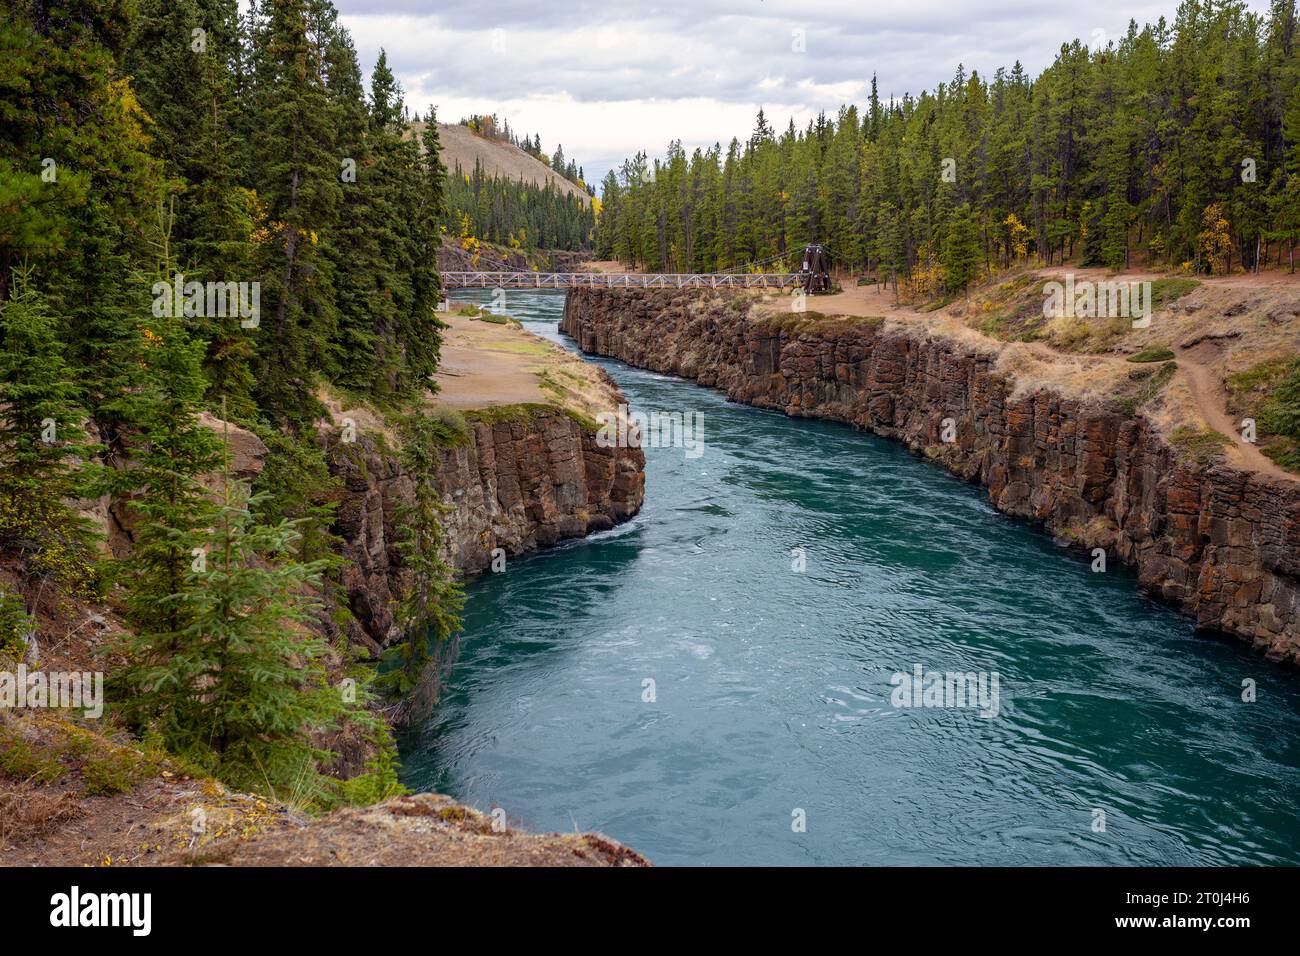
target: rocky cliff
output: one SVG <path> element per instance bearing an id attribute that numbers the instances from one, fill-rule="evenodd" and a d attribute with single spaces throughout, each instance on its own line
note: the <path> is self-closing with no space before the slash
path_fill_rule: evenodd
<path id="1" fill-rule="evenodd" d="M 737 401 L 796 415 L 834 420 L 902 441 L 968 480 L 981 482 L 998 510 L 1042 523 L 1062 538 L 1084 548 L 1105 548 L 1110 557 L 1135 566 L 1141 587 L 1191 614 L 1200 629 L 1237 635 L 1271 657 L 1300 664 L 1300 483 L 1240 470 L 1219 459 L 1199 461 L 1167 440 L 1151 417 L 1058 384 L 1022 381 L 999 362 L 1000 346 L 977 343 L 908 322 L 819 316 L 756 316 L 745 298 L 689 291 L 577 289 L 570 291 L 561 328 L 587 352 L 614 357 L 641 368 L 688 377 Z"/>
<path id="2" fill-rule="evenodd" d="M 459 571 L 472 572 L 488 568 L 498 547 L 508 557 L 609 528 L 637 514 L 644 496 L 644 456 L 639 448 L 600 448 L 593 427 L 559 407 L 540 405 L 515 409 L 508 415 L 492 409 L 465 415 L 469 433 L 461 440 L 434 447 L 431 480 L 448 509 L 444 522 L 444 559 Z M 343 444 L 337 432 L 322 433 L 331 467 L 346 489 L 338 510 L 337 531 L 343 539 L 343 584 L 356 624 L 350 637 L 376 651 L 399 638 L 392 613 L 405 585 L 399 549 L 401 516 L 414 500 L 415 480 L 382 432 L 362 430 L 351 443 Z"/>

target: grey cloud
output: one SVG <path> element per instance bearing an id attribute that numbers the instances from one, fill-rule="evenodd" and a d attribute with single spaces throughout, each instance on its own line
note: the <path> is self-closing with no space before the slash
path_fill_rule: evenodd
<path id="1" fill-rule="evenodd" d="M 512 1 L 424 3 L 415 0 L 342 0 L 344 19 L 369 41 L 377 16 L 395 14 L 423 17 L 437 41 L 427 49 L 409 50 L 397 35 L 389 45 L 390 60 L 400 76 L 419 77 L 421 87 L 492 99 L 518 94 L 522 88 L 538 94 L 568 94 L 581 101 L 707 95 L 728 103 L 801 98 L 799 81 L 827 84 L 868 81 L 874 70 L 885 90 L 916 93 L 948 79 L 959 61 L 984 73 L 1022 59 L 1030 69 L 1047 64 L 1060 43 L 1078 36 L 1086 41 L 1098 27 L 1117 37 L 1128 14 L 1075 13 L 1016 2 L 982 5 L 963 15 L 913 4 L 893 12 L 859 3 L 817 15 L 805 4 L 712 1 L 649 7 L 617 7 L 578 0 L 557 17 L 554 8 Z M 503 57 L 491 52 L 489 29 L 500 28 L 507 48 Z M 792 29 L 806 29 L 806 53 L 791 52 Z M 603 35 L 612 42 L 607 48 L 595 41 Z"/>
<path id="2" fill-rule="evenodd" d="M 447 98 L 474 102 L 491 111 L 502 101 L 533 97 L 568 97 L 586 105 L 652 99 L 671 101 L 702 97 L 730 104 L 775 105 L 805 112 L 835 111 L 846 97 L 861 104 L 873 73 L 877 74 L 881 96 L 915 94 L 949 80 L 959 63 L 986 76 L 1019 60 L 1032 75 L 1050 63 L 1062 43 L 1078 38 L 1091 45 L 1098 29 L 1117 41 L 1131 18 L 1141 23 L 1174 16 L 1176 0 L 1135 3 L 1131 0 L 1098 0 L 1086 7 L 1071 0 L 944 3 L 933 0 L 818 2 L 814 0 L 712 0 L 643 4 L 572 0 L 560 7 L 516 0 L 337 0 L 344 23 L 354 32 L 365 69 L 383 44 L 416 109 Z M 646 130 L 647 147 L 658 151 L 671 135 L 669 130 Z M 792 29 L 806 30 L 806 53 L 791 52 Z M 502 29 L 506 49 L 500 56 L 491 50 L 491 29 Z M 546 144 L 569 140 L 565 130 L 540 129 Z M 748 131 L 720 129 L 721 141 Z M 786 118 L 779 109 L 772 111 L 773 123 L 783 126 Z M 1266 0 L 1247 0 L 1251 9 L 1266 9 Z"/>

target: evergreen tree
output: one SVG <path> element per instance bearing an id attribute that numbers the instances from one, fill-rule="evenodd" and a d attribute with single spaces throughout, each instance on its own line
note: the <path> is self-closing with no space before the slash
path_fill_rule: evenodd
<path id="1" fill-rule="evenodd" d="M 941 261 L 946 271 L 947 289 L 952 292 L 965 291 L 978 274 L 980 254 L 979 236 L 968 204 L 963 203 L 956 211 L 949 223 L 942 250 Z"/>
<path id="2" fill-rule="evenodd" d="M 338 692 L 328 686 L 322 666 L 324 643 L 305 625 L 310 607 L 303 590 L 318 582 L 322 566 L 295 561 L 292 552 L 297 533 L 292 522 L 265 524 L 256 519 L 244 486 L 225 475 L 223 502 L 215 510 L 203 565 L 191 566 L 168 599 L 180 627 L 166 634 L 143 629 L 125 645 L 130 665 L 121 679 L 127 693 L 125 707 L 137 722 L 149 728 L 172 752 L 182 754 L 236 787 L 324 796 L 317 767 L 328 755 L 312 744 L 312 734 L 335 726 L 349 710 Z"/>
<path id="3" fill-rule="evenodd" d="M 65 585 L 84 586 L 88 573 L 88 530 L 67 503 L 85 482 L 86 471 L 73 471 L 73 455 L 87 456 L 73 372 L 64 360 L 54 321 L 43 296 L 32 285 L 30 270 L 16 270 L 10 297 L 0 308 L 0 549 L 24 557 L 29 575 L 55 574 Z"/>
<path id="4" fill-rule="evenodd" d="M 255 334 L 254 371 L 260 407 L 276 421 L 305 424 L 321 412 L 313 389 L 319 374 L 335 370 L 329 343 L 334 341 L 337 318 L 331 270 L 320 246 L 321 237 L 334 227 L 341 194 L 339 172 L 343 158 L 334 154 L 335 134 L 327 89 L 320 70 L 323 57 L 309 32 L 310 0 L 266 0 L 257 32 L 263 43 L 254 79 L 252 177 L 260 203 L 256 260 L 261 277 L 261 323 Z"/>
<path id="5" fill-rule="evenodd" d="M 252 279 L 253 202 L 251 193 L 238 184 L 236 164 L 240 152 L 232 149 L 235 79 L 232 67 L 237 39 L 237 5 L 231 0 L 143 0 L 125 59 L 142 106 L 147 111 L 152 149 L 174 181 L 178 200 L 172 246 L 180 271 L 198 280 L 246 282 Z M 210 382 L 210 399 L 225 399 L 231 408 L 246 415 L 252 411 L 251 338 L 234 309 L 226 315 L 193 317 L 189 333 L 206 344 L 205 371 Z"/>
<path id="6" fill-rule="evenodd" d="M 447 441 L 446 426 L 437 420 L 417 415 L 405 424 L 407 433 L 402 452 L 404 469 L 415 478 L 414 500 L 398 519 L 405 532 L 399 547 L 409 584 L 395 614 L 395 621 L 406 639 L 388 652 L 391 669 L 381 679 L 381 686 L 402 697 L 395 716 L 400 724 L 423 718 L 436 700 L 437 660 L 430 649 L 433 643 L 447 641 L 459 628 L 463 595 L 453 571 L 440 557 L 443 542 L 442 521 L 445 511 L 432 480 L 435 473 L 434 450 Z"/>
<path id="7" fill-rule="evenodd" d="M 683 191 L 676 142 L 660 164 L 634 156 L 613 183 L 606 179 L 598 246 L 628 264 L 648 270 L 675 264 L 682 214 L 689 218 L 693 269 L 788 268 L 785 252 L 815 238 L 827 244 L 842 268 L 896 272 L 917 295 L 934 293 L 935 264 L 956 229 L 965 261 L 968 224 L 985 271 L 1033 260 L 1053 266 L 1071 260 L 1117 268 L 1143 263 L 1174 268 L 1203 259 L 1204 210 L 1215 204 L 1218 270 L 1290 262 L 1297 233 L 1293 187 L 1300 134 L 1300 68 L 1297 64 L 1295 0 L 1273 0 L 1267 22 L 1236 1 L 1184 0 L 1173 23 L 1130 24 L 1123 38 L 1094 51 L 1078 40 L 1062 44 L 1053 63 L 1031 80 L 1020 63 L 994 73 L 992 83 L 960 67 L 951 80 L 919 95 L 882 98 L 875 82 L 863 117 L 851 105 L 777 137 L 762 113 L 747 141 L 691 159 L 686 176 L 693 188 Z M 971 223 L 952 219 L 965 203 Z"/>
<path id="8" fill-rule="evenodd" d="M 56 326 L 43 296 L 33 287 L 30 270 L 16 270 L 10 298 L 0 309 L 0 486 L 7 495 L 25 495 L 44 490 L 57 492 L 55 498 L 70 491 L 69 441 L 81 436 L 74 375 L 63 357 Z"/>
<path id="9" fill-rule="evenodd" d="M 137 320 L 133 354 L 122 356 L 123 365 L 135 375 L 125 383 L 115 411 L 133 426 L 127 452 L 137 467 L 109 472 L 111 491 L 128 499 L 133 538 L 131 551 L 117 572 L 125 588 L 129 618 L 144 638 L 155 643 L 157 653 L 164 654 L 188 623 L 176 598 L 191 564 L 202 559 L 203 536 L 213 517 L 212 501 L 200 478 L 217 470 L 223 458 L 218 436 L 198 421 L 208 384 L 202 372 L 204 345 L 190 338 L 169 291 L 173 264 L 163 244 L 151 315 Z"/>

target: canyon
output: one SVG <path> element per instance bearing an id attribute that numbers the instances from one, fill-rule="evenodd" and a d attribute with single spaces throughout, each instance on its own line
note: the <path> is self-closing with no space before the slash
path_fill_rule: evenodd
<path id="1" fill-rule="evenodd" d="M 378 412 L 327 401 L 329 416 L 319 423 L 317 434 L 333 476 L 343 486 L 335 522 L 344 564 L 341 583 L 352 618 L 346 637 L 375 654 L 404 637 L 394 623 L 394 608 L 410 584 L 401 556 L 403 515 L 415 505 L 418 482 L 425 482 L 437 494 L 442 510 L 441 559 L 461 576 L 493 568 L 499 572 L 510 558 L 609 528 L 636 515 L 644 499 L 644 455 L 640 448 L 600 442 L 597 420 L 606 415 L 624 416 L 627 402 L 609 374 L 527 331 L 516 322 L 461 304 L 446 315 L 440 370 L 422 411 L 438 419 L 440 427 L 415 439 Z M 401 454 L 402 443 L 413 439 L 428 445 L 415 456 Z"/>
<path id="2" fill-rule="evenodd" d="M 739 402 L 796 416 L 835 420 L 900 442 L 966 480 L 980 483 L 999 512 L 1040 523 L 1063 543 L 1083 549 L 1104 549 L 1107 557 L 1135 567 L 1140 588 L 1192 616 L 1199 630 L 1235 636 L 1273 660 L 1300 663 L 1300 482 L 1240 468 L 1223 455 L 1199 458 L 1169 439 L 1164 428 L 1160 395 L 1135 410 L 1067 381 L 1044 381 L 1024 376 L 1006 358 L 1006 345 L 951 333 L 938 326 L 896 319 L 762 313 L 751 298 L 674 290 L 574 289 L 567 298 L 561 327 L 585 353 L 613 357 L 634 366 L 687 378 Z"/>

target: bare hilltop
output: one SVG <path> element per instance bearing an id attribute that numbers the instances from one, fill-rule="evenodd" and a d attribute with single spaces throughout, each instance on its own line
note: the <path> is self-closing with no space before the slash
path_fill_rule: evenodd
<path id="1" fill-rule="evenodd" d="M 438 123 L 442 161 L 448 169 L 454 171 L 458 166 L 467 173 L 474 168 L 476 161 L 481 163 L 487 173 L 543 187 L 549 183 L 562 192 L 580 198 L 590 206 L 591 198 L 584 190 L 520 148 L 510 143 L 477 135 L 464 125 Z M 428 124 L 424 122 L 413 122 L 411 126 L 412 133 L 418 138 Z"/>

